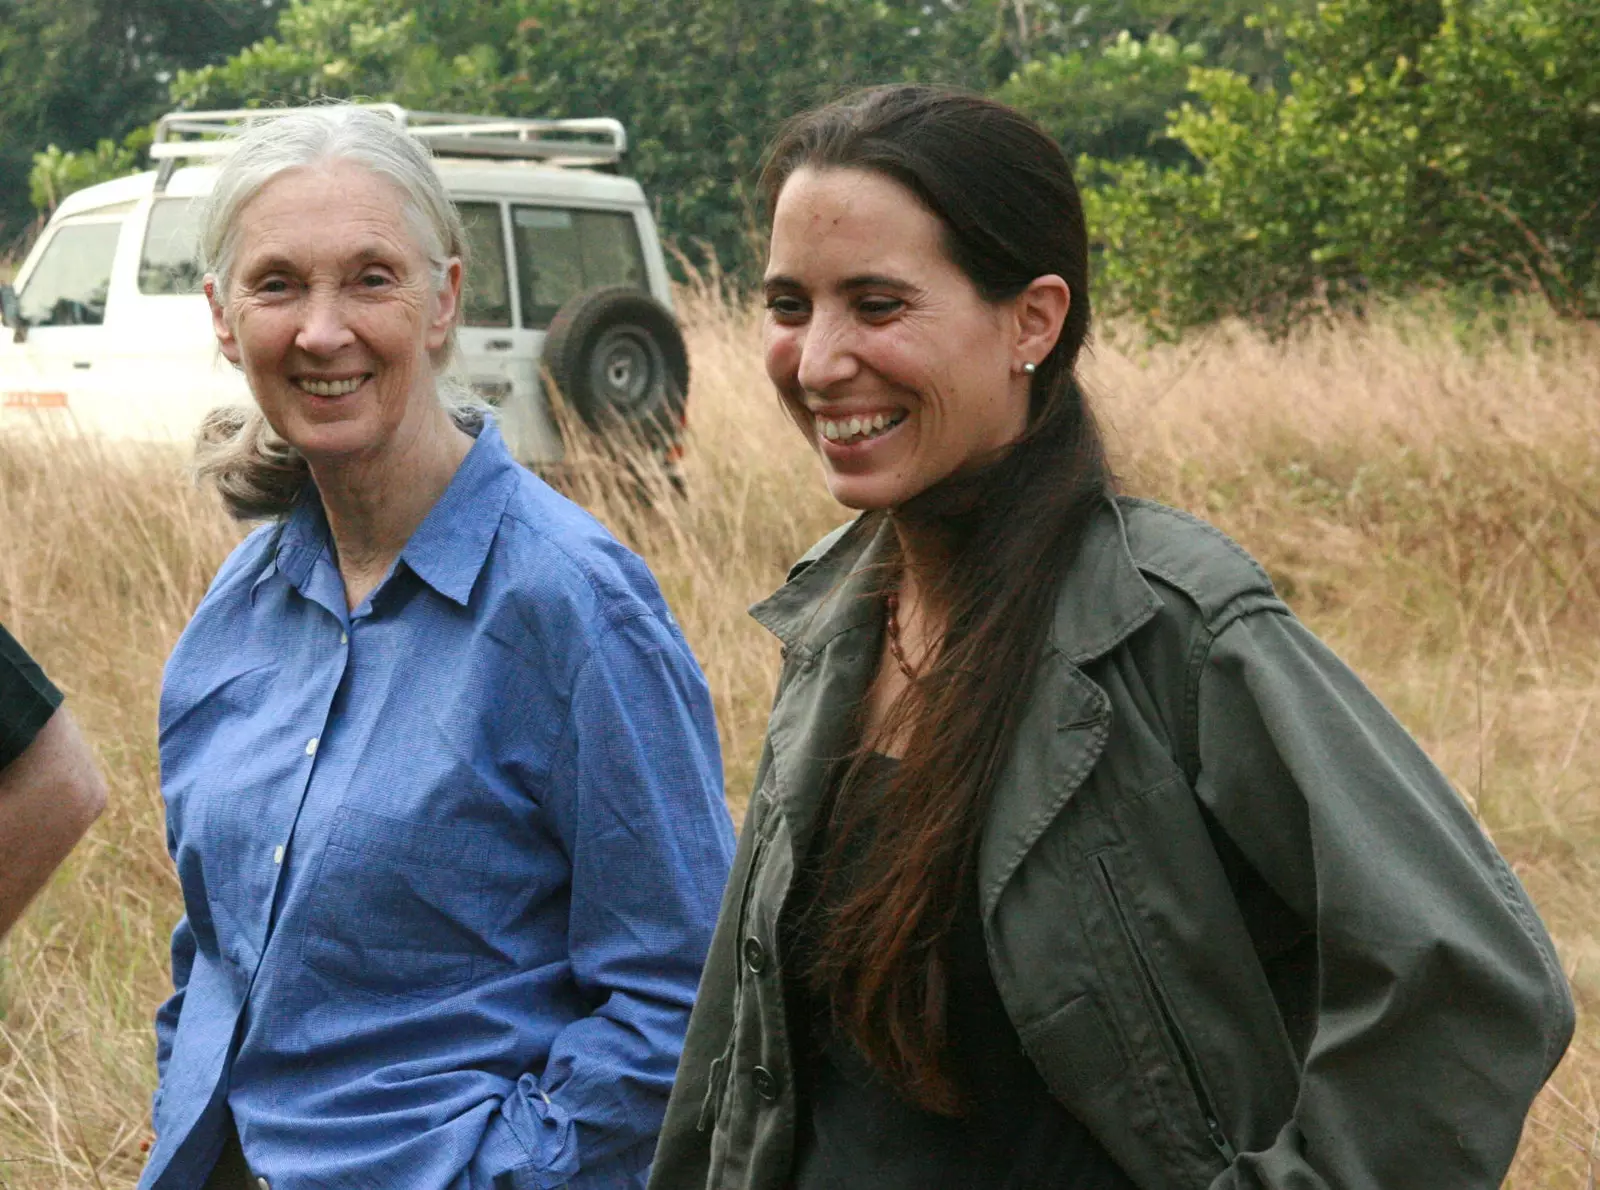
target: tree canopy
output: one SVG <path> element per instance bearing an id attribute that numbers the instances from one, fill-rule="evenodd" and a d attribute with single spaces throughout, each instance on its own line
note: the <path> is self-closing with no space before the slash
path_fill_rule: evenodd
<path id="1" fill-rule="evenodd" d="M 276 0 L 208 0 L 203 5 L 184 0 L 0 0 L 0 254 L 31 217 L 28 178 L 34 154 L 54 144 L 60 151 L 89 150 L 92 156 L 101 141 L 110 141 L 113 156 L 125 137 L 170 107 L 169 84 L 179 70 L 218 60 L 267 33 L 277 20 Z"/>
<path id="2" fill-rule="evenodd" d="M 898 80 L 942 81 L 994 94 L 1039 119 L 1080 162 L 1098 254 L 1098 305 L 1132 311 L 1164 333 L 1231 314 L 1287 325 L 1307 311 L 1427 284 L 1539 292 L 1564 313 L 1600 317 L 1600 23 L 1591 0 L 884 0 L 295 0 L 0 0 L 0 222 L 0 254 L 32 203 L 46 210 L 73 188 L 136 167 L 148 122 L 164 108 L 275 105 L 328 97 L 392 100 L 417 108 L 529 115 L 617 116 L 630 130 L 629 166 L 652 195 L 664 234 L 692 261 L 746 270 L 759 252 L 754 181 L 762 148 L 787 116 L 857 85 Z"/>

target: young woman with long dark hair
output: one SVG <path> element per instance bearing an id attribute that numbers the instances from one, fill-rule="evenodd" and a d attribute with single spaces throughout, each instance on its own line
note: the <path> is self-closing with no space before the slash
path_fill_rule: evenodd
<path id="1" fill-rule="evenodd" d="M 809 552 L 755 615 L 783 641 L 785 658 L 765 750 L 654 1166 L 652 1188 L 952 1188 L 1464 1190 L 1498 1185 L 1513 1155 L 1527 1107 L 1569 1041 L 1574 1013 L 1552 946 L 1519 884 L 1435 767 L 1353 674 L 1292 616 L 1257 563 L 1217 530 L 1172 509 L 1116 495 L 1098 429 L 1074 375 L 1090 324 L 1088 242 L 1078 193 L 1060 149 L 1035 125 L 996 102 L 937 89 L 905 86 L 872 90 L 796 119 L 776 141 L 763 180 L 772 218 L 765 362 L 781 402 L 817 454 L 830 492 L 863 515 Z"/>

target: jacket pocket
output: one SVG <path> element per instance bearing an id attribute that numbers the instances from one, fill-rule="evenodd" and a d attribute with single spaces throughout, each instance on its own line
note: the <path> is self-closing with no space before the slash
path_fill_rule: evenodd
<path id="1" fill-rule="evenodd" d="M 1236 1152 L 1223 1129 L 1192 1048 L 1183 1033 L 1169 1000 L 1156 975 L 1143 941 L 1123 903 L 1106 856 L 1102 854 L 1094 857 L 1096 872 L 1120 932 L 1138 971 L 1145 995 L 1179 1059 L 1182 1074 L 1205 1126 L 1211 1144 L 1229 1165 L 1235 1160 Z"/>
<path id="2" fill-rule="evenodd" d="M 396 996 L 429 995 L 470 982 L 489 952 L 481 931 L 487 927 L 486 898 L 488 840 L 478 828 L 406 821 L 345 808 L 338 811 L 313 880 L 301 956 L 307 965 L 344 984 L 376 994 Z"/>

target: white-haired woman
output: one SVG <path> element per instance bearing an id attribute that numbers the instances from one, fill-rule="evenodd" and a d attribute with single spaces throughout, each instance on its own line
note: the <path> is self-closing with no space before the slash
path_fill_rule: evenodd
<path id="1" fill-rule="evenodd" d="M 514 463 L 490 418 L 441 390 L 462 288 L 462 229 L 423 148 L 383 115 L 332 105 L 289 113 L 243 134 L 215 184 L 201 244 L 219 349 L 245 374 L 258 408 L 211 418 L 200 465 L 239 517 L 267 519 L 226 561 L 167 664 L 159 718 L 168 836 L 186 906 L 173 938 L 174 994 L 157 1013 L 156 1138 L 141 1188 L 642 1186 L 733 847 L 710 702 L 703 677 L 644 565 L 583 513 Z"/>

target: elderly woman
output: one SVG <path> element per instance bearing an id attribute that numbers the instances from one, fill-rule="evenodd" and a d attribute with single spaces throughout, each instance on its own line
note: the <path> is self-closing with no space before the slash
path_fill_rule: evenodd
<path id="1" fill-rule="evenodd" d="M 652 1174 L 652 1188 L 1184 1190 L 1490 1190 L 1508 1169 L 1528 1105 L 1569 1041 L 1574 1013 L 1552 946 L 1517 881 L 1438 772 L 1360 682 L 1290 614 L 1257 564 L 1217 530 L 1167 508 L 1114 496 L 1100 438 L 1073 375 L 1089 328 L 1088 246 L 1078 193 L 1060 149 L 1032 123 L 985 99 L 900 86 L 868 93 L 798 119 L 773 147 L 763 182 L 773 221 L 767 276 L 766 366 L 781 402 L 818 457 L 829 492 L 864 515 L 807 554 L 755 616 L 783 641 L 785 659 L 763 759 Z"/>
<path id="2" fill-rule="evenodd" d="M 451 350 L 463 273 L 461 227 L 423 149 L 384 117 L 346 106 L 289 113 L 244 135 L 218 176 L 202 241 L 217 342 L 247 379 L 259 411 L 214 417 L 202 466 L 240 516 L 271 518 L 226 561 L 169 661 L 160 705 L 160 754 L 169 835 L 187 911 L 172 937 L 174 995 L 157 1013 L 156 1141 L 140 1187 L 483 1188 L 642 1186 L 733 847 L 708 689 L 649 572 L 596 523 L 512 461 L 492 420 L 453 403 L 439 376 Z"/>

